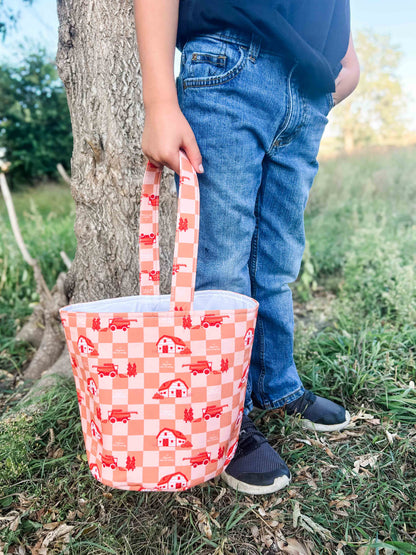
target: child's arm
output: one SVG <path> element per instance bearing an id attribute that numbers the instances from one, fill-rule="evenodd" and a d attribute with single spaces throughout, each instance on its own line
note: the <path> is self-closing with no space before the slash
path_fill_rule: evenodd
<path id="1" fill-rule="evenodd" d="M 336 90 L 333 94 L 334 104 L 338 104 L 354 91 L 358 84 L 360 76 L 360 68 L 358 58 L 353 43 L 352 34 L 350 33 L 348 49 L 344 57 L 341 61 L 343 67 L 339 73 L 335 81 Z"/>
<path id="2" fill-rule="evenodd" d="M 179 0 L 134 0 L 134 8 L 136 31 L 142 77 L 142 89 L 145 117 L 141 148 L 146 157 L 155 165 L 159 167 L 167 166 L 179 175 L 179 148 L 183 149 L 197 172 L 201 171 L 199 167 L 202 162 L 202 158 L 193 132 L 188 122 L 179 107 L 174 74 L 174 58 L 178 20 Z"/>

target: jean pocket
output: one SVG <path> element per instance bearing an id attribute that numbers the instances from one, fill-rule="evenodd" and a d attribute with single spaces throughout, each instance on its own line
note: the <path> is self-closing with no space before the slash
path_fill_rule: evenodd
<path id="1" fill-rule="evenodd" d="M 247 48 L 241 45 L 231 42 L 223 40 L 219 37 L 207 36 L 201 36 L 188 40 L 182 49 L 181 66 L 181 74 L 184 89 L 191 88 L 212 86 L 224 84 L 235 78 L 242 70 L 245 64 L 247 57 Z"/>

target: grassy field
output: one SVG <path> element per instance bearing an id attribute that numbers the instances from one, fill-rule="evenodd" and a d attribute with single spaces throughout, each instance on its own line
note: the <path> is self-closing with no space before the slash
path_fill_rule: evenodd
<path id="1" fill-rule="evenodd" d="M 75 389 L 70 379 L 45 396 L 43 411 L 19 420 L 11 416 L 0 424 L 0 543 L 5 553 L 142 554 L 216 554 L 371 554 L 416 553 L 416 365 L 416 292 L 415 288 L 416 186 L 416 151 L 409 148 L 322 161 L 307 208 L 305 224 L 308 241 L 299 279 L 293 286 L 296 322 L 295 359 L 304 384 L 317 393 L 345 403 L 353 414 L 352 423 L 344 432 L 328 434 L 308 432 L 282 413 L 252 412 L 257 424 L 286 460 L 293 474 L 291 486 L 275 495 L 255 497 L 235 493 L 216 480 L 186 492 L 174 494 L 124 492 L 103 486 L 90 475 L 85 455 Z M 15 345 L 13 338 L 37 301 L 31 269 L 27 269 L 15 247 L 4 209 L 0 204 L 0 315 L 0 380 L 3 413 L 13 407 L 21 391 L 20 373 L 34 352 L 28 345 Z M 58 254 L 63 248 L 71 258 L 75 251 L 73 202 L 66 186 L 51 185 L 14 194 L 24 237 L 33 256 L 38 258 L 51 286 L 58 272 L 66 270 Z"/>

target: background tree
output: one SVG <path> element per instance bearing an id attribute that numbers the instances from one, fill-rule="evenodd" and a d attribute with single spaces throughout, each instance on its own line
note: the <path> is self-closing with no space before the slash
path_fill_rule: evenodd
<path id="1" fill-rule="evenodd" d="M 0 38 L 4 41 L 6 34 L 8 29 L 16 27 L 17 22 L 20 15 L 19 9 L 16 5 L 16 0 L 0 0 Z M 33 0 L 21 0 L 23 5 L 31 5 L 33 2 Z"/>
<path id="2" fill-rule="evenodd" d="M 350 152 L 357 148 L 366 147 L 370 145 L 404 144 L 408 135 L 407 126 L 409 122 L 405 115 L 407 102 L 397 71 L 403 55 L 398 46 L 392 44 L 390 36 L 377 34 L 367 31 L 358 31 L 354 37 L 356 48 L 361 70 L 359 84 L 353 94 L 342 102 L 340 108 L 331 113 L 331 119 L 338 132 L 336 142 L 337 149 Z"/>
<path id="3" fill-rule="evenodd" d="M 65 282 L 65 292 L 69 301 L 75 302 L 139 294 L 139 201 L 146 160 L 140 148 L 144 118 L 141 89 L 141 79 L 132 2 L 115 2 L 111 0 L 89 3 L 82 0 L 58 0 L 59 38 L 57 57 L 58 71 L 66 90 L 73 131 L 73 152 L 71 161 L 72 191 L 76 207 L 76 219 L 74 229 L 77 239 L 77 251 Z M 163 179 L 160 203 L 161 291 L 166 293 L 170 288 L 175 226 L 177 197 Z M 174 173 L 165 171 L 171 184 Z"/>
<path id="4" fill-rule="evenodd" d="M 0 67 L 0 104 L 2 108 L 0 120 L 0 147 L 6 148 L 4 158 L 10 163 L 9 174 L 9 183 L 32 181 L 37 178 L 57 177 L 56 165 L 60 162 L 68 169 L 72 148 L 72 137 L 70 120 L 65 91 L 57 73 L 55 62 L 50 60 L 44 47 L 39 46 L 36 52 L 24 53 L 21 62 L 16 65 L 4 62 Z"/>

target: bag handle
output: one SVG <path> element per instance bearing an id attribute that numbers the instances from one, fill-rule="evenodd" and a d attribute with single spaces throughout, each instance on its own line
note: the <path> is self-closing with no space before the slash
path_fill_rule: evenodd
<path id="1" fill-rule="evenodd" d="M 181 148 L 179 151 L 180 165 L 179 190 L 174 253 L 170 305 L 169 311 L 193 311 L 198 248 L 199 226 L 199 188 L 197 175 L 185 152 Z M 160 182 L 163 168 L 158 168 L 148 160 L 142 186 L 140 203 L 139 278 L 141 295 L 159 295 L 160 268 L 159 259 L 159 227 L 158 223 Z"/>

